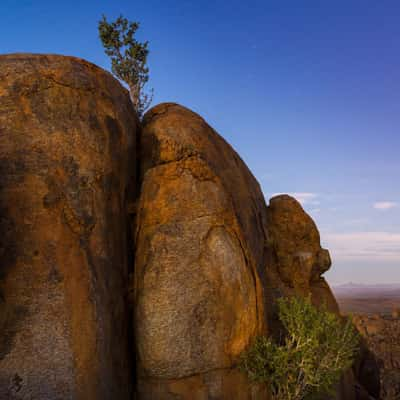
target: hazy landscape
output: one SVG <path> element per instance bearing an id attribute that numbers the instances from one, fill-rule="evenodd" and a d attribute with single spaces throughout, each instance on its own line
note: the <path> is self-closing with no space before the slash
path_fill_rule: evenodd
<path id="1" fill-rule="evenodd" d="M 366 285 L 361 284 L 350 283 L 331 287 L 343 313 L 366 314 L 366 315 L 379 314 L 387 315 L 392 313 L 393 309 L 400 308 L 400 283 L 392 284 Z"/>

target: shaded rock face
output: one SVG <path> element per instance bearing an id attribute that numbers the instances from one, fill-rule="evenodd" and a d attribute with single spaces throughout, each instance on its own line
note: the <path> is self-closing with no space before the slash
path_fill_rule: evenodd
<path id="1" fill-rule="evenodd" d="M 32 55 L 9 55 L 0 57 L 0 246 L 1 257 L 0 278 L 0 399 L 130 399 L 132 386 L 126 302 L 124 286 L 128 276 L 125 204 L 128 182 L 134 181 L 136 120 L 126 91 L 106 72 L 84 61 L 68 57 Z"/>
<path id="2" fill-rule="evenodd" d="M 365 387 L 371 392 L 380 393 L 381 400 L 398 400 L 400 397 L 400 320 L 395 313 L 391 316 L 380 316 L 382 315 L 368 316 L 358 315 L 353 317 L 354 322 L 365 341 L 366 345 L 364 351 L 368 354 L 360 359 L 358 367 L 360 376 Z M 380 371 L 380 381 L 376 379 L 376 365 L 377 363 Z"/>
<path id="3" fill-rule="evenodd" d="M 259 185 L 239 157 L 227 143 L 195 113 L 175 104 L 163 104 L 154 108 L 145 116 L 141 138 L 141 195 L 138 203 L 135 233 L 136 250 L 134 283 L 135 331 L 137 350 L 139 399 L 252 399 L 265 398 L 262 389 L 253 387 L 233 368 L 239 355 L 254 337 L 265 329 L 263 305 L 263 295 L 260 274 L 265 268 L 265 227 L 266 209 Z"/>

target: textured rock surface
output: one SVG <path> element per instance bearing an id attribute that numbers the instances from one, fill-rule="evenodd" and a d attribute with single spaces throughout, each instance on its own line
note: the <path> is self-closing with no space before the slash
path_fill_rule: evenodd
<path id="1" fill-rule="evenodd" d="M 287 195 L 281 195 L 271 198 L 267 213 L 268 217 L 269 247 L 269 262 L 267 270 L 268 293 L 274 297 L 269 302 L 273 302 L 276 297 L 283 295 L 291 295 L 295 294 L 305 296 L 310 295 L 314 304 L 319 305 L 325 303 L 330 311 L 339 313 L 339 309 L 335 299 L 328 285 L 322 275 L 331 267 L 331 260 L 328 250 L 321 248 L 319 232 L 313 220 L 303 209 L 298 201 Z"/>
<path id="2" fill-rule="evenodd" d="M 303 209 L 298 201 L 287 195 L 280 195 L 271 199 L 268 210 L 269 263 L 267 269 L 267 288 L 265 292 L 269 296 L 268 303 L 273 305 L 277 297 L 283 295 L 287 296 L 296 295 L 306 296 L 311 295 L 312 302 L 317 306 L 325 304 L 330 311 L 339 315 L 339 307 L 333 294 L 322 274 L 330 268 L 331 262 L 328 250 L 321 248 L 319 232 L 313 220 Z M 363 342 L 360 356 L 353 371 L 348 371 L 344 376 L 337 390 L 336 398 L 341 400 L 362 399 L 370 399 L 370 394 L 378 399 L 379 391 L 379 374 L 374 356 L 369 351 Z M 273 334 L 278 334 L 280 325 L 276 319 L 275 307 L 266 309 L 271 311 L 269 321 L 269 325 Z"/>
<path id="3" fill-rule="evenodd" d="M 363 357 L 361 360 L 360 371 L 363 375 L 363 381 L 365 386 L 369 386 L 371 391 L 379 392 L 379 385 L 381 390 L 381 400 L 398 400 L 400 397 L 400 320 L 395 313 L 392 317 L 376 315 L 377 316 L 366 316 L 358 315 L 353 317 L 353 321 L 364 338 L 369 350 L 375 357 Z M 376 376 L 375 371 L 375 358 L 377 359 L 380 370 L 380 383 L 375 381 Z"/>
<path id="4" fill-rule="evenodd" d="M 326 303 L 331 311 L 338 313 L 338 305 L 322 275 L 331 265 L 329 252 L 321 248 L 318 229 L 297 201 L 289 196 L 274 197 L 267 208 L 258 183 L 233 149 L 198 115 L 176 104 L 161 104 L 146 114 L 140 138 L 140 160 L 136 161 L 137 122 L 127 92 L 106 72 L 82 60 L 56 56 L 10 55 L 0 58 L 0 399 L 82 400 L 131 399 L 133 390 L 133 345 L 135 341 L 138 398 L 148 400 L 255 400 L 268 398 L 265 387 L 253 385 L 235 367 L 239 355 L 255 336 L 262 333 L 280 335 L 274 302 L 279 296 L 310 295 L 315 305 Z M 351 400 L 355 398 L 356 381 L 349 371 L 338 390 L 336 399 Z M 126 291 L 129 281 L 134 311 L 134 337 L 129 337 Z M 133 246 L 127 247 L 127 207 L 132 215 Z M 137 161 L 140 169 L 140 193 L 135 194 Z M 134 262 L 128 260 L 134 251 L 135 261 L 133 280 L 127 279 Z M 369 397 L 360 386 L 358 399 Z M 361 375 L 368 369 L 361 366 L 357 372 Z"/>
<path id="5" fill-rule="evenodd" d="M 0 399 L 97 399 L 129 399 L 132 385 L 127 344 L 127 324 L 123 285 L 127 279 L 125 196 L 128 180 L 135 171 L 134 163 L 136 121 L 130 105 L 128 93 L 106 72 L 84 61 L 68 57 L 32 55 L 9 55 L 0 57 L 0 250 L 1 254 L 0 285 Z"/>
<path id="6" fill-rule="evenodd" d="M 176 104 L 162 104 L 152 109 L 145 117 L 141 139 L 141 164 L 142 188 L 137 212 L 134 296 L 139 385 L 140 398 L 147 399 L 256 399 L 263 395 L 232 369 L 238 356 L 253 337 L 264 329 L 263 298 L 259 275 L 265 268 L 265 203 L 258 184 L 242 161 L 229 145 L 196 114 Z"/>
<path id="7" fill-rule="evenodd" d="M 317 307 L 325 304 L 328 310 L 339 315 L 339 308 L 330 287 L 321 275 L 331 267 L 331 260 L 328 250 L 322 248 L 320 242 L 320 236 L 317 228 L 313 220 L 303 209 L 299 202 L 291 196 L 285 195 L 274 196 L 270 201 L 267 212 L 268 230 L 268 264 L 266 270 L 266 287 L 268 319 L 271 333 L 278 337 L 280 333 L 280 325 L 277 315 L 275 303 L 278 297 L 296 295 L 306 297 L 311 295 L 311 300 Z M 351 371 L 347 371 L 337 389 L 336 399 L 345 400 L 356 399 L 356 381 Z"/>

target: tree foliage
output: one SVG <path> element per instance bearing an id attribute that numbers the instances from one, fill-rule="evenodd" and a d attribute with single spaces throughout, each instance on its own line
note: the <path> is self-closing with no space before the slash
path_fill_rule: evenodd
<path id="1" fill-rule="evenodd" d="M 138 22 L 130 22 L 121 15 L 113 22 L 108 22 L 104 15 L 99 23 L 98 28 L 100 38 L 105 49 L 105 53 L 111 58 L 112 73 L 118 78 L 126 83 L 130 90 L 130 97 L 137 113 L 141 117 L 151 103 L 153 95 L 152 91 L 148 94 L 144 92 L 144 87 L 148 81 L 149 77 L 149 69 L 147 65 L 147 58 L 149 53 L 148 46 L 148 41 L 140 42 L 135 39 L 135 35 L 140 26 Z"/>
<path id="2" fill-rule="evenodd" d="M 239 367 L 254 381 L 267 383 L 274 400 L 310 400 L 332 393 L 334 386 L 339 380 L 342 373 L 350 367 L 358 350 L 359 336 L 349 319 L 345 322 L 341 320 L 334 314 L 327 311 L 325 307 L 317 309 L 311 304 L 310 299 L 290 298 L 292 299 L 283 298 L 279 300 L 279 317 L 285 329 L 285 334 L 280 344 L 276 344 L 268 337 L 262 336 L 257 338 L 254 342 L 242 356 Z"/>

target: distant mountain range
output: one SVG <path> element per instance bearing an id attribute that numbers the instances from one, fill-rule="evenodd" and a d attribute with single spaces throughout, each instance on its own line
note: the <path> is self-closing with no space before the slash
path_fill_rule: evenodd
<path id="1" fill-rule="evenodd" d="M 373 298 L 379 297 L 380 298 L 385 298 L 389 297 L 394 298 L 400 297 L 400 283 L 386 284 L 360 284 L 352 282 L 340 285 L 332 286 L 332 290 L 337 298 L 355 297 L 362 298 L 366 297 Z"/>

